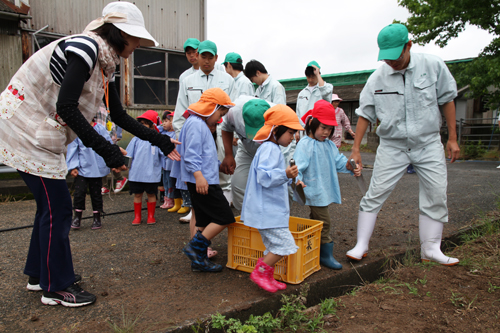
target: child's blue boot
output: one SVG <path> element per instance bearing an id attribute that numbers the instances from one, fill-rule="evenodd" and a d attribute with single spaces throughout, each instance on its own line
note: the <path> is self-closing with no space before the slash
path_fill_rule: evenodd
<path id="1" fill-rule="evenodd" d="M 320 264 L 329 268 L 333 269 L 338 270 L 342 269 L 342 265 L 333 257 L 333 248 L 334 244 L 335 243 L 331 242 L 329 243 L 321 244 L 320 249 Z"/>
<path id="2" fill-rule="evenodd" d="M 203 236 L 201 232 L 198 230 L 195 236 L 191 240 L 183 249 L 184 254 L 192 261 L 192 271 L 218 272 L 222 271 L 223 267 L 210 261 L 207 256 L 207 249 L 211 242 Z"/>

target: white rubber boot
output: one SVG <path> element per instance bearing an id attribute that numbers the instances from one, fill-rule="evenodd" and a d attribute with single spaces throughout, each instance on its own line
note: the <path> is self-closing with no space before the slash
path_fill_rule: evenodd
<path id="1" fill-rule="evenodd" d="M 424 215 L 419 215 L 419 234 L 421 246 L 421 261 L 433 261 L 446 266 L 452 266 L 459 263 L 459 259 L 449 257 L 443 254 L 440 248 L 443 228 L 443 223 L 432 219 Z"/>
<path id="2" fill-rule="evenodd" d="M 377 215 L 376 213 L 371 213 L 359 211 L 358 219 L 357 232 L 357 243 L 355 247 L 346 253 L 346 256 L 350 259 L 359 261 L 363 258 L 367 256 L 369 242 L 375 226 Z"/>

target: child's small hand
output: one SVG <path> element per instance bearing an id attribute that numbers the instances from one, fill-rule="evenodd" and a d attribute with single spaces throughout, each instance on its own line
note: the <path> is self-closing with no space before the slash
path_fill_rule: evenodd
<path id="1" fill-rule="evenodd" d="M 307 186 L 301 181 L 299 179 L 296 183 L 296 185 L 300 185 L 304 188 Z"/>
<path id="2" fill-rule="evenodd" d="M 204 195 L 207 195 L 209 186 L 208 183 L 201 172 L 202 171 L 197 171 L 193 174 L 196 180 L 196 189 L 197 193 Z"/>
<path id="3" fill-rule="evenodd" d="M 294 166 L 288 166 L 285 171 L 286 171 L 286 174 L 287 178 L 296 178 L 298 175 L 298 168 L 295 164 Z"/>
<path id="4" fill-rule="evenodd" d="M 356 169 L 353 170 L 355 178 L 356 177 L 357 177 L 361 176 L 362 170 L 363 169 L 361 169 L 359 164 L 356 164 Z"/>
<path id="5" fill-rule="evenodd" d="M 79 174 L 77 169 L 72 169 L 70 173 L 73 178 L 76 178 L 78 175 Z"/>

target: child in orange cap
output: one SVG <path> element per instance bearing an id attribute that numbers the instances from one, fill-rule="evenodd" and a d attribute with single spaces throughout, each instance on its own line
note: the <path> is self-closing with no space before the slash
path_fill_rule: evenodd
<path id="1" fill-rule="evenodd" d="M 179 147 L 181 156 L 180 162 L 174 162 L 171 173 L 177 180 L 177 188 L 189 190 L 193 208 L 193 213 L 196 218 L 196 226 L 197 230 L 194 236 L 182 250 L 192 262 L 191 266 L 193 271 L 217 272 L 222 270 L 222 266 L 214 263 L 207 258 L 207 248 L 211 244 L 210 240 L 236 220 L 219 184 L 219 164 L 216 145 L 213 135 L 216 129 L 217 124 L 233 105 L 228 95 L 221 88 L 212 88 L 205 91 L 198 102 L 191 104 L 184 115 L 187 119 L 182 128 L 179 137 L 182 143 Z"/>
<path id="2" fill-rule="evenodd" d="M 250 167 L 246 189 L 242 207 L 241 218 L 245 225 L 258 229 L 265 247 L 264 257 L 259 259 L 249 278 L 263 289 L 270 292 L 286 289 L 286 285 L 274 279 L 274 266 L 282 257 L 296 253 L 298 248 L 289 229 L 289 215 L 290 211 L 288 195 L 288 186 L 298 174 L 298 170 L 296 166 L 291 167 L 286 165 L 285 159 L 279 146 L 287 147 L 292 141 L 296 132 L 303 129 L 294 111 L 286 105 L 278 104 L 264 113 L 264 125 L 256 134 L 253 140 L 262 143 L 257 151 Z"/>
<path id="3" fill-rule="evenodd" d="M 141 222 L 142 198 L 145 191 L 147 195 L 147 207 L 148 211 L 147 224 L 150 225 L 157 223 L 154 217 L 155 213 L 158 188 L 158 183 L 160 182 L 162 169 L 161 165 L 163 154 L 158 147 L 152 145 L 150 142 L 134 137 L 127 147 L 127 156 L 132 158 L 129 173 L 129 190 L 130 194 L 134 194 L 134 207 L 135 217 L 131 224 L 140 226 Z M 158 113 L 152 110 L 148 110 L 137 118 L 140 123 L 149 128 L 159 132 L 157 127 L 160 123 Z"/>
<path id="4" fill-rule="evenodd" d="M 333 257 L 333 242 L 330 229 L 331 220 L 327 206 L 332 203 L 341 204 L 340 190 L 337 172 L 351 173 L 346 167 L 347 159 L 344 155 L 340 154 L 335 144 L 332 140 L 335 128 L 338 124 L 336 120 L 335 109 L 330 103 L 324 100 L 319 100 L 314 104 L 314 108 L 305 113 L 301 120 L 305 125 L 306 135 L 298 143 L 293 157 L 298 168 L 298 175 L 297 179 L 303 181 L 307 186 L 304 190 L 306 198 L 305 204 L 310 206 L 310 218 L 323 221 L 323 227 L 321 235 L 320 258 L 320 264 L 332 269 L 341 269 L 342 265 Z M 358 168 L 354 172 L 358 177 L 362 171 Z"/>

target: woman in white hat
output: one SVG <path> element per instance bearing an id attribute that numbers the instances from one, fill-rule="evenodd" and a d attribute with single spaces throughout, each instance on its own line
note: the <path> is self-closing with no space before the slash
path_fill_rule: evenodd
<path id="1" fill-rule="evenodd" d="M 37 52 L 25 62 L 11 80 L 7 88 L 0 96 L 0 162 L 16 169 L 35 196 L 37 208 L 29 251 L 24 272 L 30 277 L 27 288 L 33 291 L 43 290 L 42 303 L 49 305 L 61 304 L 70 307 L 84 306 L 93 303 L 97 297 L 81 289 L 76 283 L 81 277 L 74 274 L 68 234 L 71 222 L 72 203 L 66 182 L 67 169 L 64 155 L 67 145 L 78 136 L 85 145 L 98 153 L 112 170 L 126 170 L 125 161 L 119 147 L 111 144 L 95 132 L 90 124 L 104 96 L 112 119 L 117 125 L 137 136 L 157 146 L 172 159 L 180 159 L 173 143 L 179 143 L 144 127 L 128 115 L 121 105 L 113 75 L 120 58 L 127 58 L 139 45 L 154 46 L 159 45 L 145 28 L 142 14 L 136 5 L 121 1 L 108 4 L 103 10 L 101 17 L 91 22 L 82 34 L 66 37 L 53 42 Z"/>
<path id="2" fill-rule="evenodd" d="M 342 100 L 337 94 L 332 94 L 332 101 L 331 103 L 335 110 L 336 120 L 338 124 L 335 128 L 332 140 L 335 144 L 338 149 L 341 145 L 342 139 L 342 127 L 344 127 L 350 134 L 354 139 L 355 135 L 351 128 L 350 122 L 347 116 L 342 108 L 339 108 L 339 105 Z"/>

